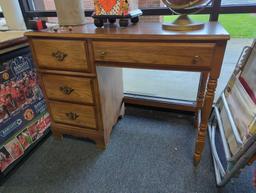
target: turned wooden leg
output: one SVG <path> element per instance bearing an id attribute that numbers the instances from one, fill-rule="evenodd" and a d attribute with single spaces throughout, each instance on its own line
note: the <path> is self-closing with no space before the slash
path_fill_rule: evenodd
<path id="1" fill-rule="evenodd" d="M 206 95 L 204 100 L 204 104 L 202 109 L 201 118 L 201 123 L 198 132 L 196 142 L 194 157 L 194 165 L 198 165 L 200 161 L 202 152 L 204 148 L 206 134 L 207 132 L 208 119 L 210 115 L 214 98 L 214 96 L 217 84 L 217 79 L 210 78 L 207 85 L 207 90 Z"/>
<path id="2" fill-rule="evenodd" d="M 52 123 L 51 128 L 51 129 L 54 139 L 58 140 L 62 140 L 63 139 L 63 135 L 55 125 L 56 124 Z"/>
<path id="3" fill-rule="evenodd" d="M 96 147 L 99 149 L 104 149 L 102 150 L 106 149 L 106 145 L 104 141 L 104 139 L 97 139 L 96 141 L 95 139 Z"/>
<path id="4" fill-rule="evenodd" d="M 61 133 L 57 132 L 56 133 L 53 129 L 52 131 L 54 139 L 58 140 L 62 140 L 63 139 L 63 135 Z"/>
<path id="5" fill-rule="evenodd" d="M 199 114 L 198 109 L 195 113 L 194 123 L 194 127 L 195 129 L 199 127 L 198 123 L 199 119 Z"/>
<path id="6" fill-rule="evenodd" d="M 201 113 L 200 112 L 199 113 L 200 109 L 196 109 L 198 110 L 195 112 L 194 124 L 194 128 L 198 130 L 199 129 L 199 125 L 200 123 L 199 122 Z"/>
<path id="7" fill-rule="evenodd" d="M 205 94 L 206 90 L 207 82 L 209 74 L 208 72 L 202 72 L 200 76 L 199 86 L 198 89 L 196 105 L 197 111 L 196 109 L 194 123 L 194 128 L 198 129 L 199 125 L 198 126 L 199 120 L 199 111 L 202 109 L 204 101 Z"/>

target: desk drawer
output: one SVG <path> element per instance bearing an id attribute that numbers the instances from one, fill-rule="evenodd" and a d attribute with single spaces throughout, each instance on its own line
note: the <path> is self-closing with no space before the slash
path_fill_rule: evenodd
<path id="1" fill-rule="evenodd" d="M 116 42 L 98 41 L 94 41 L 93 43 L 95 59 L 96 61 L 107 62 L 115 62 L 119 63 L 121 62 L 125 63 L 142 64 L 149 64 L 153 65 L 156 64 L 160 67 L 167 68 L 171 65 L 174 66 L 181 66 L 210 67 L 212 58 L 215 44 L 213 43 L 168 43 L 146 42 Z"/>
<path id="2" fill-rule="evenodd" d="M 49 99 L 66 101 L 71 102 L 83 103 L 88 104 L 86 103 L 92 104 L 93 102 L 93 92 L 92 90 L 93 80 L 89 78 L 83 78 L 68 76 L 58 75 L 46 74 L 42 74 L 42 80 L 45 90 L 46 94 Z"/>
<path id="3" fill-rule="evenodd" d="M 37 62 L 39 68 L 52 69 L 60 70 L 83 71 L 89 71 L 86 54 L 85 42 L 83 41 L 62 40 L 48 39 L 50 40 L 44 39 L 33 39 L 32 42 Z"/>
<path id="4" fill-rule="evenodd" d="M 55 122 L 79 126 L 83 127 L 96 128 L 95 108 L 92 106 L 81 105 L 68 103 L 57 102 L 49 101 L 50 111 L 51 109 L 52 116 Z"/>

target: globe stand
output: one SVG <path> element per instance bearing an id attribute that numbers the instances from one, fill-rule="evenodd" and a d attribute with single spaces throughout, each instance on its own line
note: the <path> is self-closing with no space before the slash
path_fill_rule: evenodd
<path id="1" fill-rule="evenodd" d="M 199 30 L 203 28 L 204 26 L 204 24 L 203 23 L 199 23 L 195 22 L 188 17 L 188 15 L 182 14 L 184 15 L 180 15 L 174 22 L 170 23 L 165 23 L 167 22 L 162 23 L 162 27 L 164 30 L 179 31 L 188 31 Z"/>

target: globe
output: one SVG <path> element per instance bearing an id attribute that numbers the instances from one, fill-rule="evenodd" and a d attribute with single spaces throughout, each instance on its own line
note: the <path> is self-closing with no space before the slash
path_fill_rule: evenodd
<path id="1" fill-rule="evenodd" d="M 188 12 L 193 8 L 201 6 L 199 10 L 195 12 L 191 12 L 191 14 L 195 14 L 201 11 L 202 10 L 212 2 L 212 0 L 162 0 L 165 5 L 174 13 L 178 15 L 180 15 L 174 22 L 170 23 L 163 23 L 162 25 L 163 29 L 167 30 L 182 31 L 198 30 L 202 28 L 203 28 L 204 24 L 195 22 L 190 19 L 187 14 L 180 13 L 179 10 L 182 9 L 186 9 L 186 12 Z"/>

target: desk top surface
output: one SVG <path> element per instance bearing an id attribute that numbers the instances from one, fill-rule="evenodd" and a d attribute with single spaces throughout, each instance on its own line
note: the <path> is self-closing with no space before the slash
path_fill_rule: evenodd
<path id="1" fill-rule="evenodd" d="M 44 31 L 36 32 L 28 32 L 24 35 L 35 37 L 70 38 L 75 38 L 82 39 L 80 38 L 104 39 L 108 38 L 115 39 L 127 39 L 131 40 L 134 39 L 138 39 L 161 40 L 227 40 L 230 38 L 228 32 L 217 22 L 210 22 L 206 23 L 203 29 L 194 31 L 184 32 L 170 31 L 162 29 L 161 23 L 157 22 L 140 22 L 135 25 L 131 25 L 127 27 L 123 28 L 119 27 L 116 25 L 107 25 L 103 28 L 97 28 L 92 24 L 87 24 L 79 26 L 74 26 L 70 32 L 67 27 L 59 29 L 56 33 L 52 28 Z"/>
<path id="2" fill-rule="evenodd" d="M 12 47 L 17 45 L 18 44 L 26 43 L 27 42 L 27 38 L 23 36 L 25 32 L 23 31 L 7 31 L 5 32 L 0 32 L 0 50 Z"/>

